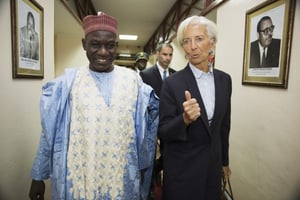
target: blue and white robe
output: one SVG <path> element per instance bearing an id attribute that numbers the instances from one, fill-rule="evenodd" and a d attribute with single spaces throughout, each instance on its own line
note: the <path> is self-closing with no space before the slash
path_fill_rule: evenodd
<path id="1" fill-rule="evenodd" d="M 123 67 L 115 66 L 113 71 L 109 73 L 103 73 L 99 76 L 94 76 L 87 67 L 76 69 L 67 69 L 65 75 L 47 83 L 43 88 L 40 105 L 41 109 L 42 131 L 38 152 L 32 168 L 31 177 L 36 180 L 43 180 L 51 178 L 52 199 L 82 199 L 105 200 L 135 200 L 145 199 L 149 191 L 156 140 L 156 136 L 158 121 L 158 102 L 151 87 L 143 83 L 136 73 Z M 143 184 L 141 182 L 140 170 L 145 172 Z M 97 81 L 97 77 L 101 78 L 102 82 Z"/>

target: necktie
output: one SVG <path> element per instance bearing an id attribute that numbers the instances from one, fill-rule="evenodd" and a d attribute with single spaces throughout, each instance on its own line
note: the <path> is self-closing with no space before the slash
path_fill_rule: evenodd
<path id="1" fill-rule="evenodd" d="M 164 70 L 163 75 L 163 81 L 165 79 L 167 74 L 165 73 L 167 73 L 166 70 Z"/>
<path id="2" fill-rule="evenodd" d="M 262 57 L 261 67 L 265 67 L 266 61 L 265 48 L 264 49 Z"/>

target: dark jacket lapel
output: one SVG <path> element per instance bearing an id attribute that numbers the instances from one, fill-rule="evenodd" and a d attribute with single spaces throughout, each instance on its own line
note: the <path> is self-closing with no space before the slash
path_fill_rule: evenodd
<path id="1" fill-rule="evenodd" d="M 200 118 L 203 122 L 204 123 L 206 128 L 210 135 L 211 134 L 210 131 L 207 114 L 204 104 L 203 100 L 202 99 L 201 94 L 198 88 L 197 83 L 193 74 L 193 73 L 190 68 L 188 64 L 187 66 L 184 70 L 186 74 L 184 77 L 186 77 L 186 79 L 185 81 L 187 85 L 187 87 L 191 94 L 192 98 L 196 98 L 199 104 L 201 110 L 201 114 Z M 194 77 L 191 79 L 187 78 L 189 77 Z"/>
<path id="2" fill-rule="evenodd" d="M 157 80 L 161 80 L 159 81 L 162 82 L 162 79 L 157 65 L 155 65 L 155 67 L 153 69 L 153 73 Z"/>

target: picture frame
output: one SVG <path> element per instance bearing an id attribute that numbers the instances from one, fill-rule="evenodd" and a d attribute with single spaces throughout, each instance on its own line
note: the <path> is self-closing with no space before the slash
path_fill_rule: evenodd
<path id="1" fill-rule="evenodd" d="M 11 16 L 12 50 L 12 70 L 13 78 L 35 78 L 40 79 L 44 78 L 44 13 L 43 8 L 34 0 L 11 0 Z"/>
<path id="2" fill-rule="evenodd" d="M 61 0 L 61 1 L 66 8 L 77 21 L 78 23 L 82 25 L 82 18 L 84 17 L 82 13 L 83 12 L 78 12 L 77 14 L 77 9 L 79 8 L 76 8 L 76 5 L 68 0 Z"/>
<path id="3" fill-rule="evenodd" d="M 276 87 L 287 89 L 288 83 L 289 66 L 292 40 L 292 35 L 296 0 L 270 0 L 272 1 L 267 1 L 251 9 L 246 12 L 246 26 L 245 30 L 244 53 L 243 67 L 242 84 Z M 265 49 L 265 53 L 263 53 L 263 49 Z"/>

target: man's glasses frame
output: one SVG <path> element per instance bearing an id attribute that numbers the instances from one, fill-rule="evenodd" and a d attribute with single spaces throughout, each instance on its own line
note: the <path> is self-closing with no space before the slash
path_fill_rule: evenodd
<path id="1" fill-rule="evenodd" d="M 260 32 L 264 34 L 265 35 L 270 34 L 268 33 L 273 33 L 275 26 L 273 25 L 271 26 L 259 31 Z"/>

